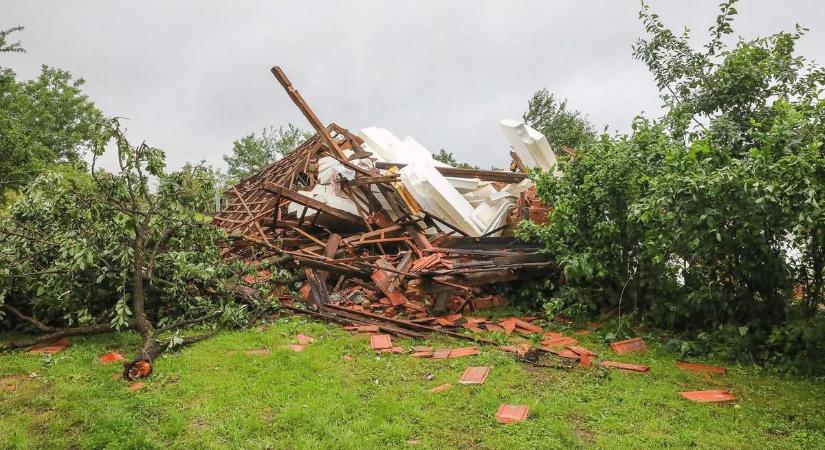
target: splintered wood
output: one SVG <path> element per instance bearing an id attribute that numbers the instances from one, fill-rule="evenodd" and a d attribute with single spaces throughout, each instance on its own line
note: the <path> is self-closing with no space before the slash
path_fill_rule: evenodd
<path id="1" fill-rule="evenodd" d="M 362 138 L 335 124 L 324 125 L 280 68 L 274 67 L 272 72 L 317 133 L 281 159 L 225 191 L 225 204 L 211 222 L 229 233 L 230 239 L 222 249 L 224 257 L 241 259 L 254 274 L 242 279 L 249 285 L 271 281 L 274 267 L 295 270 L 305 281 L 300 295 L 320 318 L 356 327 L 373 327 L 383 333 L 418 338 L 443 328 L 453 328 L 454 322 L 436 322 L 440 316 L 502 306 L 506 301 L 490 289 L 494 285 L 546 274 L 553 263 L 537 244 L 518 242 L 513 236 L 513 225 L 530 214 L 511 213 L 540 204 L 525 173 L 432 166 L 443 176 L 458 184 L 471 185 L 506 201 L 496 215 L 503 225 L 474 238 L 463 231 L 458 219 L 422 200 L 433 191 L 413 191 L 400 174 L 405 164 L 382 161 Z M 474 331 L 539 332 L 538 328 L 521 319 L 505 325 L 473 326 Z M 456 192 L 458 203 L 466 200 Z"/>

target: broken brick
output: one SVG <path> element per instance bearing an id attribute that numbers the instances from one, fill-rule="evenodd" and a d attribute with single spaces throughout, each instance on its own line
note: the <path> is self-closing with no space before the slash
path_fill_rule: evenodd
<path id="1" fill-rule="evenodd" d="M 299 344 L 286 344 L 288 345 L 283 345 L 281 348 L 293 351 L 294 352 L 303 352 L 305 349 L 305 345 Z"/>
<path id="2" fill-rule="evenodd" d="M 98 359 L 100 363 L 107 364 L 115 362 L 124 361 L 125 359 L 124 355 L 118 352 L 110 352 L 100 356 Z"/>
<path id="3" fill-rule="evenodd" d="M 390 335 L 384 334 L 379 334 L 370 336 L 370 344 L 372 349 L 377 350 L 388 349 L 393 347 L 392 343 L 392 339 Z"/>
<path id="4" fill-rule="evenodd" d="M 506 424 L 518 422 L 525 420 L 528 416 L 529 412 L 529 407 L 526 405 L 515 405 L 501 404 L 498 409 L 496 415 L 496 420 L 500 423 Z"/>
<path id="5" fill-rule="evenodd" d="M 413 349 L 414 352 L 431 352 L 433 351 L 433 347 L 431 346 L 414 346 Z"/>
<path id="6" fill-rule="evenodd" d="M 429 391 L 433 393 L 442 392 L 447 390 L 451 388 L 451 384 L 443 384 L 430 389 Z"/>
<path id="7" fill-rule="evenodd" d="M 646 345 L 642 338 L 637 337 L 629 339 L 612 343 L 610 344 L 613 351 L 618 354 L 621 354 L 633 352 L 643 352 L 647 351 Z"/>
<path id="8" fill-rule="evenodd" d="M 430 358 L 434 356 L 434 352 L 430 351 L 417 351 L 410 354 L 414 357 L 425 358 Z"/>
<path id="9" fill-rule="evenodd" d="M 478 367 L 470 367 L 466 368 L 459 380 L 459 384 L 483 384 L 485 381 L 490 371 L 490 367 L 486 366 L 482 366 Z"/>
<path id="10" fill-rule="evenodd" d="M 680 392 L 680 395 L 684 398 L 696 402 L 704 403 L 715 402 L 725 402 L 736 401 L 736 397 L 727 391 L 717 390 L 707 390 L 705 391 L 698 391 Z"/>
<path id="11" fill-rule="evenodd" d="M 684 362 L 680 361 L 675 364 L 679 369 L 696 372 L 707 373 L 712 373 L 724 375 L 726 374 L 726 368 L 717 366 Z"/>
<path id="12" fill-rule="evenodd" d="M 580 362 L 581 366 L 586 367 L 590 367 L 592 363 L 591 361 L 592 355 L 588 354 L 581 354 L 580 357 Z"/>
<path id="13" fill-rule="evenodd" d="M 127 390 L 133 392 L 141 389 L 145 387 L 145 383 L 143 382 L 137 382 L 132 384 L 127 387 Z"/>
<path id="14" fill-rule="evenodd" d="M 649 371 L 649 367 L 642 365 L 618 362 L 614 361 L 602 361 L 599 366 L 619 369 L 624 371 L 641 372 L 645 372 Z"/>

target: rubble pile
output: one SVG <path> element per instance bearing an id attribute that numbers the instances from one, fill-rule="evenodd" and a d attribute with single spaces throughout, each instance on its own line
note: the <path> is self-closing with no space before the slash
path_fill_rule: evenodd
<path id="1" fill-rule="evenodd" d="M 233 236 L 232 244 L 223 250 L 226 256 L 298 269 L 305 280 L 299 296 L 318 313 L 363 325 L 379 326 L 386 333 L 409 336 L 462 326 L 467 320 L 448 320 L 441 316 L 500 306 L 505 302 L 492 287 L 539 274 L 546 277 L 553 263 L 537 244 L 519 242 L 512 233 L 519 220 L 544 221 L 550 208 L 539 201 L 527 172 L 531 169 L 556 170 L 556 156 L 544 136 L 523 123 L 504 119 L 500 124 L 510 144 L 514 171 L 455 168 L 434 159 L 430 151 L 410 137 L 400 139 L 384 128 L 365 128 L 356 133 L 334 124 L 324 127 L 278 67 L 273 72 L 317 133 L 291 153 L 226 191 L 230 199 L 212 221 Z"/>

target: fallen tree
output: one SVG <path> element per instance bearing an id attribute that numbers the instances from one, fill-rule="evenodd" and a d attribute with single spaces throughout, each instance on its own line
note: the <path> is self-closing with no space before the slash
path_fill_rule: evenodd
<path id="1" fill-rule="evenodd" d="M 153 360 L 164 351 L 204 339 L 212 332 L 184 337 L 179 334 L 183 328 L 197 326 L 208 329 L 231 324 L 245 324 L 250 307 L 236 304 L 225 286 L 230 279 L 237 280 L 243 268 L 237 261 L 234 267 L 221 259 L 218 244 L 226 236 L 195 212 L 195 205 L 204 204 L 209 172 L 196 166 L 172 173 L 164 172 L 164 152 L 148 145 L 130 146 L 116 118 L 105 124 L 102 140 L 96 143 L 90 171 L 76 170 L 48 173 L 35 180 L 9 209 L 7 217 L 0 218 L 0 319 L 0 327 L 41 333 L 33 339 L 1 345 L 0 351 L 18 349 L 64 337 L 133 330 L 141 334 L 142 344 L 136 355 L 125 364 L 124 376 L 129 379 L 149 375 Z M 117 172 L 106 172 L 96 166 L 107 145 L 116 150 Z"/>

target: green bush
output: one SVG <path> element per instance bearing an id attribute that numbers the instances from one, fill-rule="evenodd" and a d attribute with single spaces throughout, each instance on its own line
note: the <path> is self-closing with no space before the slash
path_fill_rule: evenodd
<path id="1" fill-rule="evenodd" d="M 725 3 L 704 49 L 693 50 L 687 33 L 676 36 L 644 5 L 641 16 L 649 36 L 634 45 L 634 56 L 648 65 L 662 93 L 666 114 L 658 120 L 636 118 L 630 135 L 606 136 L 579 149 L 574 158 L 560 162 L 564 177 L 536 174 L 538 194 L 554 207 L 547 225 L 522 224 L 518 231 L 522 237 L 542 240 L 561 266 L 565 282 L 546 303 L 548 312 L 568 308 L 591 312 L 632 313 L 653 324 L 700 338 L 689 340 L 681 351 L 724 352 L 808 373 L 825 370 L 820 358 L 823 326 L 819 316 L 825 297 L 825 100 L 822 95 L 825 71 L 793 53 L 804 29 L 729 45 L 724 44 L 736 11 L 732 2 Z"/>

